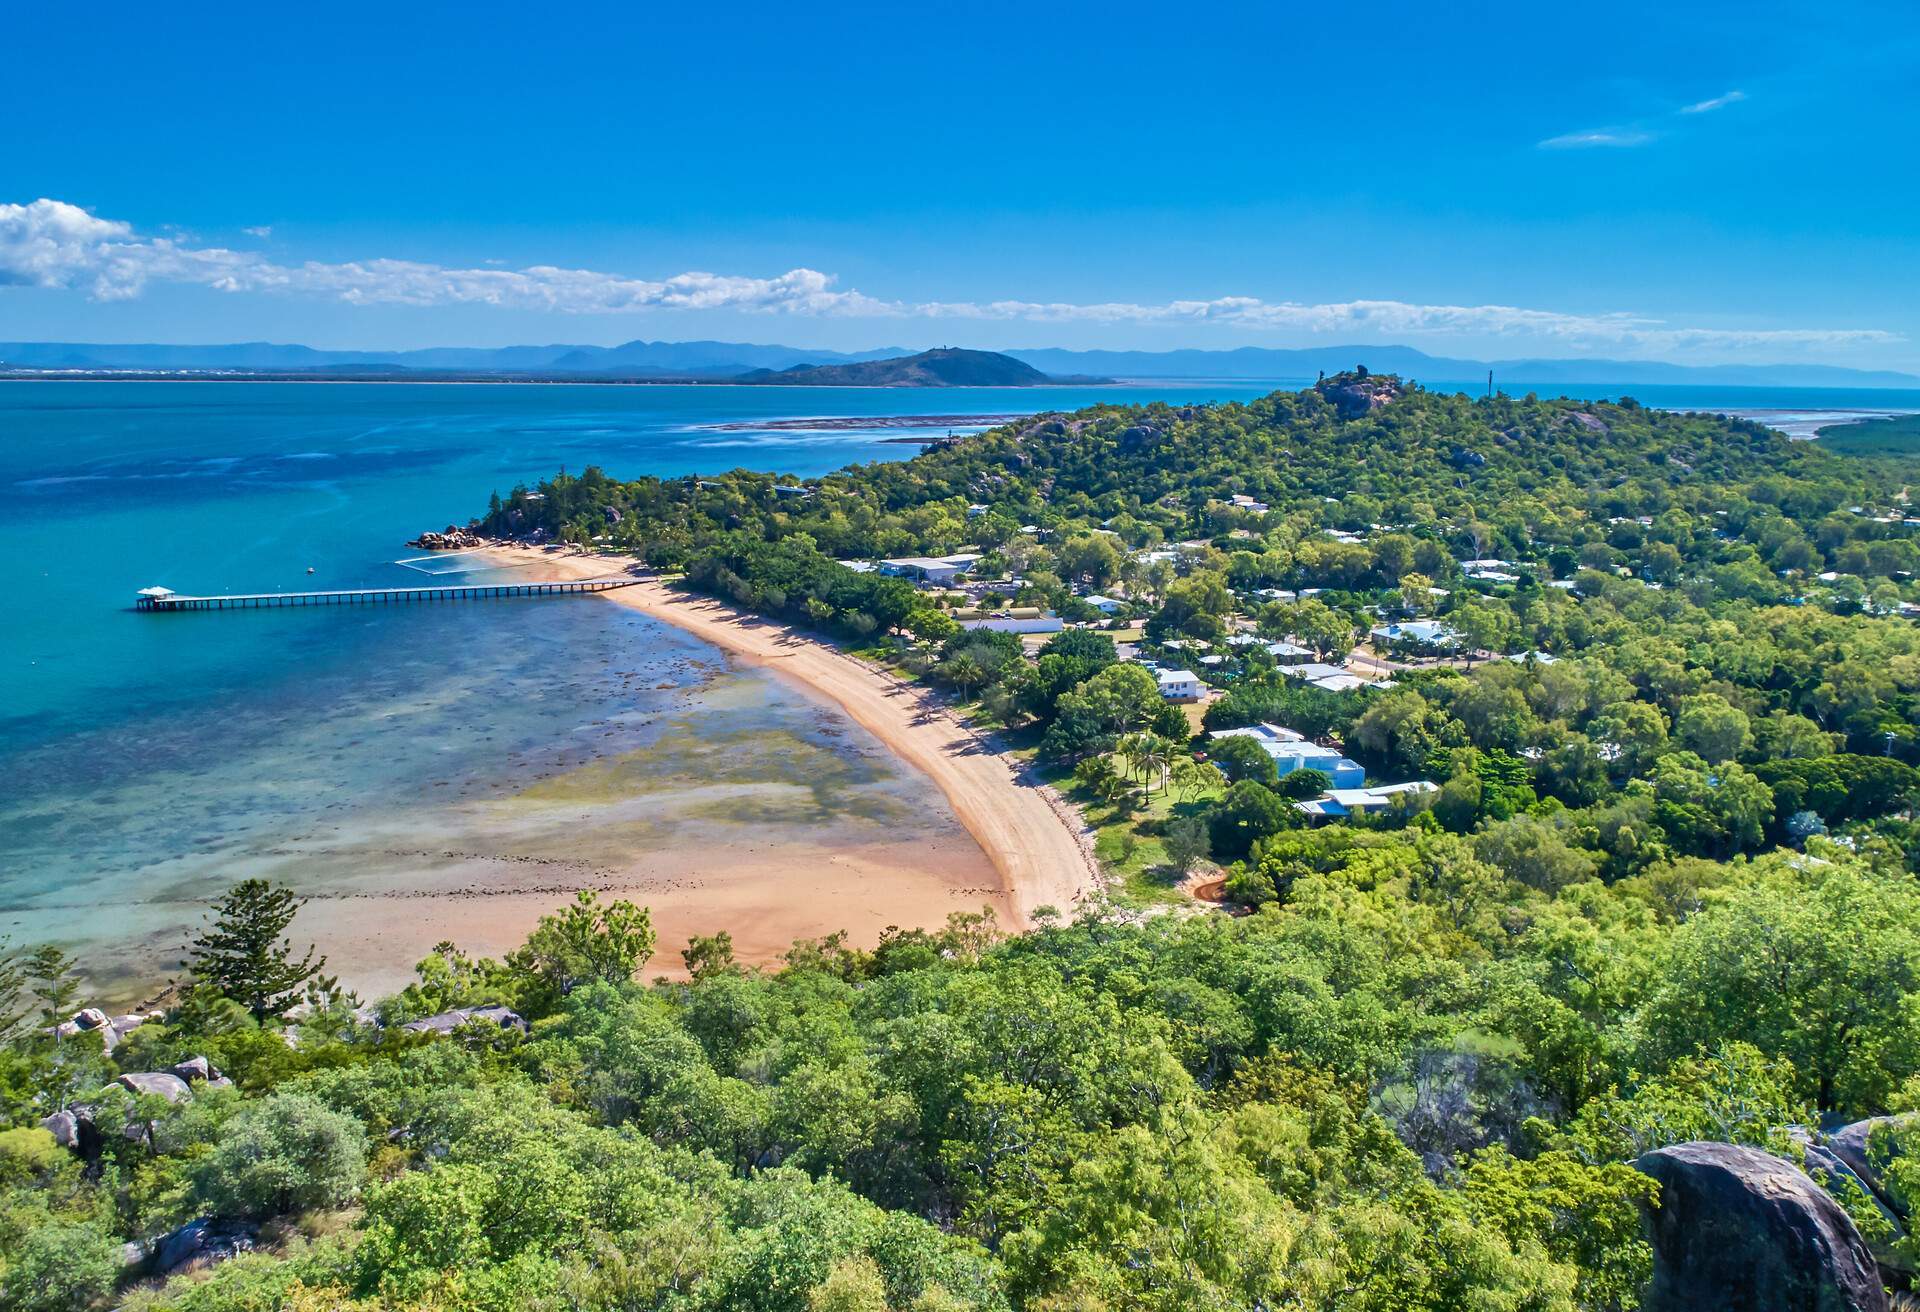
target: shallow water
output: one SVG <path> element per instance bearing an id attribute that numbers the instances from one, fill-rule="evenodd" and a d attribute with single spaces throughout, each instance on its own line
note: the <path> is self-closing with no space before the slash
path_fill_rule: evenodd
<path id="1" fill-rule="evenodd" d="M 0 931 L 18 944 L 54 939 L 85 950 L 97 987 L 124 990 L 171 969 L 207 898 L 246 874 L 267 874 L 325 898 L 436 892 L 566 891 L 640 869 L 657 881 L 662 852 L 701 855 L 858 847 L 867 855 L 935 850 L 957 883 L 992 883 L 987 862 L 928 786 L 845 718 L 673 628 L 592 598 L 180 615 L 135 614 L 127 604 L 142 585 L 220 593 L 431 583 L 400 564 L 407 536 L 477 514 L 490 492 L 596 462 L 617 475 L 707 472 L 742 466 L 813 474 L 861 460 L 907 458 L 917 447 L 884 441 L 902 428 L 756 429 L 756 420 L 910 414 L 916 395 L 875 390 L 180 383 L 0 383 L 0 472 L 12 606 L 0 642 L 6 694 L 0 713 Z M 994 414 L 1161 394 L 1131 389 L 941 392 L 940 414 Z M 1164 389 L 1173 396 L 1255 395 L 1244 387 Z M 455 557 L 426 563 L 433 571 L 467 567 Z"/>
<path id="2" fill-rule="evenodd" d="M 136 615 L 128 602 L 143 585 L 218 593 L 431 583 L 399 560 L 414 532 L 471 518 L 494 491 L 593 463 L 618 476 L 711 472 L 739 466 L 811 475 L 857 461 L 905 459 L 918 448 L 885 439 L 929 430 L 882 420 L 915 414 L 994 416 L 1109 401 L 1241 399 L 1272 389 L 1249 382 L 923 393 L 881 389 L 228 383 L 0 382 L 0 468 L 9 605 L 0 633 L 0 932 L 19 944 L 54 939 L 85 950 L 97 986 L 122 993 L 173 968 L 207 898 L 248 873 L 285 879 L 324 900 L 367 899 L 381 921 L 333 916 L 334 947 L 386 984 L 405 961 L 368 964 L 422 946 L 388 923 L 414 894 L 514 898 L 520 914 L 617 875 L 673 898 L 675 864 L 779 863 L 788 850 L 815 864 L 857 847 L 866 872 L 936 865 L 956 891 L 992 882 L 985 859 L 929 787 L 845 718 L 676 630 L 591 598 L 182 615 Z M 1882 397 L 1740 396 L 1723 404 L 1798 406 L 1893 404 Z M 868 909 L 858 879 L 836 885 L 850 921 Z M 1649 402 L 1713 408 L 1711 395 L 1648 398 Z M 806 418 L 865 419 L 871 426 L 799 423 Z M 432 571 L 467 568 L 458 557 L 425 562 Z"/>

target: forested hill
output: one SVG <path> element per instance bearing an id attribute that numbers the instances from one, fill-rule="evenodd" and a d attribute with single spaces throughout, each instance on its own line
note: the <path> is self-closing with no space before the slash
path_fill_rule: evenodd
<path id="1" fill-rule="evenodd" d="M 751 384 L 845 386 L 925 387 L 978 387 L 1037 386 L 1059 381 L 1020 361 L 998 353 L 952 348 L 940 348 L 909 356 L 836 365 L 798 365 L 782 370 L 755 370 L 732 381 Z"/>
<path id="2" fill-rule="evenodd" d="M 1788 568 L 1808 562 L 1797 545 L 1827 514 L 1891 490 L 1886 472 L 1739 419 L 1651 410 L 1634 404 L 1435 394 L 1384 376 L 1342 375 L 1297 392 L 1279 392 L 1252 402 L 1187 407 L 1106 405 L 1033 419 L 936 444 L 912 460 L 853 468 L 805 484 L 816 495 L 770 502 L 773 479 L 740 473 L 718 481 L 644 479 L 621 484 L 596 471 L 543 488 L 545 500 L 498 506 L 483 523 L 491 531 L 611 539 L 671 564 L 674 552 L 708 527 L 753 525 L 767 534 L 803 528 L 829 556 L 860 557 L 955 548 L 987 538 L 993 546 L 1020 526 L 1114 528 L 1133 545 L 1255 528 L 1254 541 L 1234 548 L 1267 555 L 1282 518 L 1292 539 L 1321 528 L 1362 532 L 1382 523 L 1483 556 L 1621 535 L 1609 519 L 1725 511 L 1732 525 L 1691 524 L 1689 532 L 1752 527 L 1769 562 Z M 1271 508 L 1258 518 L 1230 505 L 1236 493 Z M 990 508 L 982 523 L 967 522 L 969 504 Z"/>
<path id="3" fill-rule="evenodd" d="M 737 963 L 727 932 L 676 944 L 687 980 L 643 982 L 656 941 L 646 909 L 581 893 L 502 961 L 441 945 L 371 1014 L 295 951 L 297 899 L 254 880 L 230 892 L 188 950 L 180 993 L 156 1015 L 93 1014 L 58 948 L 0 952 L 0 1312 L 509 1312 L 1169 1312 L 1284 1308 L 1312 1312 L 1689 1312 L 1717 1308 L 1884 1308 L 1883 1282 L 1911 1296 L 1920 1254 L 1910 1203 L 1920 1191 L 1920 524 L 1906 502 L 1911 465 L 1841 456 L 1741 422 L 1613 404 L 1435 395 L 1359 371 L 1243 405 L 1106 407 L 1037 418 L 807 483 L 756 473 L 620 482 L 594 469 L 495 499 L 487 530 L 633 550 L 735 605 L 855 642 L 1024 752 L 1091 828 L 1108 893 L 1005 938 L 987 914 L 953 913 L 946 926 L 802 941 L 766 970 Z M 888 576 L 865 560 L 966 548 L 964 592 Z M 1018 635 L 964 624 L 1006 602 L 1076 621 L 1031 651 Z M 1146 660 L 1213 684 L 1198 735 Z M 1411 628 L 1444 636 L 1438 655 L 1389 638 Z M 1386 787 L 1336 791 L 1319 763 Z M 1202 879 L 1237 915 L 1187 894 Z"/>

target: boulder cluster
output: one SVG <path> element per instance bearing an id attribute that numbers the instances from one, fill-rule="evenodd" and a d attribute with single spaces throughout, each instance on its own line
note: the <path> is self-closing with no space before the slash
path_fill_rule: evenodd
<path id="1" fill-rule="evenodd" d="M 1898 1153 L 1892 1131 L 1908 1118 L 1879 1117 L 1851 1124 L 1822 1136 L 1801 1129 L 1794 1136 L 1806 1165 L 1753 1147 L 1697 1140 L 1647 1152 L 1634 1165 L 1660 1183 L 1659 1200 L 1647 1209 L 1646 1226 L 1654 1257 L 1653 1280 L 1642 1306 L 1649 1312 L 1759 1312 L 1883 1312 L 1890 1307 L 1887 1290 L 1909 1291 L 1915 1268 L 1899 1251 L 1911 1213 L 1906 1201 L 1889 1185 L 1886 1168 Z M 1853 1215 L 1878 1216 L 1873 1243 L 1864 1237 Z M 1854 1214 L 1835 1200 L 1847 1199 Z"/>
<path id="2" fill-rule="evenodd" d="M 109 1053 L 131 1032 L 156 1016 L 138 1013 L 110 1016 L 99 1008 L 87 1007 L 76 1013 L 72 1018 L 53 1027 L 54 1037 L 63 1039 L 82 1034 L 94 1034 L 101 1038 L 105 1051 Z"/>
<path id="3" fill-rule="evenodd" d="M 525 1034 L 528 1028 L 527 1023 L 519 1014 L 503 1005 L 471 1008 L 460 1008 L 440 1013 L 407 1023 L 400 1027 L 403 1032 L 447 1035 L 465 1025 L 471 1024 L 516 1029 Z"/>
<path id="4" fill-rule="evenodd" d="M 485 546 L 485 540 L 475 532 L 449 524 L 443 531 L 424 531 L 415 539 L 405 544 L 410 548 L 433 551 L 442 550 L 464 550 Z"/>
<path id="5" fill-rule="evenodd" d="M 197 1089 L 231 1087 L 233 1083 L 204 1057 L 194 1057 L 162 1071 L 133 1072 L 122 1074 L 102 1091 L 103 1095 L 117 1088 L 138 1097 L 159 1097 L 176 1104 L 189 1099 Z M 73 1103 L 40 1121 L 57 1143 L 91 1162 L 99 1156 L 105 1135 L 116 1127 L 102 1124 L 103 1109 L 95 1104 Z M 151 1125 L 139 1115 L 126 1115 L 116 1130 L 125 1139 L 144 1142 L 151 1138 Z"/>

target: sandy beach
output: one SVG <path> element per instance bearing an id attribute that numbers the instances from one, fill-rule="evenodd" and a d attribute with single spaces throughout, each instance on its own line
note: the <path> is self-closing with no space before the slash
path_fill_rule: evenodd
<path id="1" fill-rule="evenodd" d="M 601 595 L 600 599 L 639 610 L 704 639 L 747 665 L 761 666 L 834 704 L 930 781 L 999 871 L 1006 910 L 1015 929 L 1029 928 L 1036 909 L 1049 906 L 1069 914 L 1077 901 L 1098 888 L 1100 878 L 1082 826 L 1072 810 L 1021 765 L 947 711 L 930 692 L 790 628 L 648 579 Z M 562 579 L 609 576 L 637 568 L 637 562 L 619 557 L 571 555 L 534 549 L 496 548 L 487 553 L 496 560 Z M 932 926 L 945 918 L 942 909 L 923 922 Z"/>

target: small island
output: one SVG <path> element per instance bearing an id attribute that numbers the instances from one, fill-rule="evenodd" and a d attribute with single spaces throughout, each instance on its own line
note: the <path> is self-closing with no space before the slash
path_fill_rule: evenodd
<path id="1" fill-rule="evenodd" d="M 907 356 L 837 365 L 798 365 L 782 370 L 756 370 L 731 380 L 740 384 L 790 386 L 941 387 L 1013 387 L 1105 384 L 1113 380 L 1078 376 L 1052 377 L 1011 356 L 994 352 L 942 347 Z"/>

